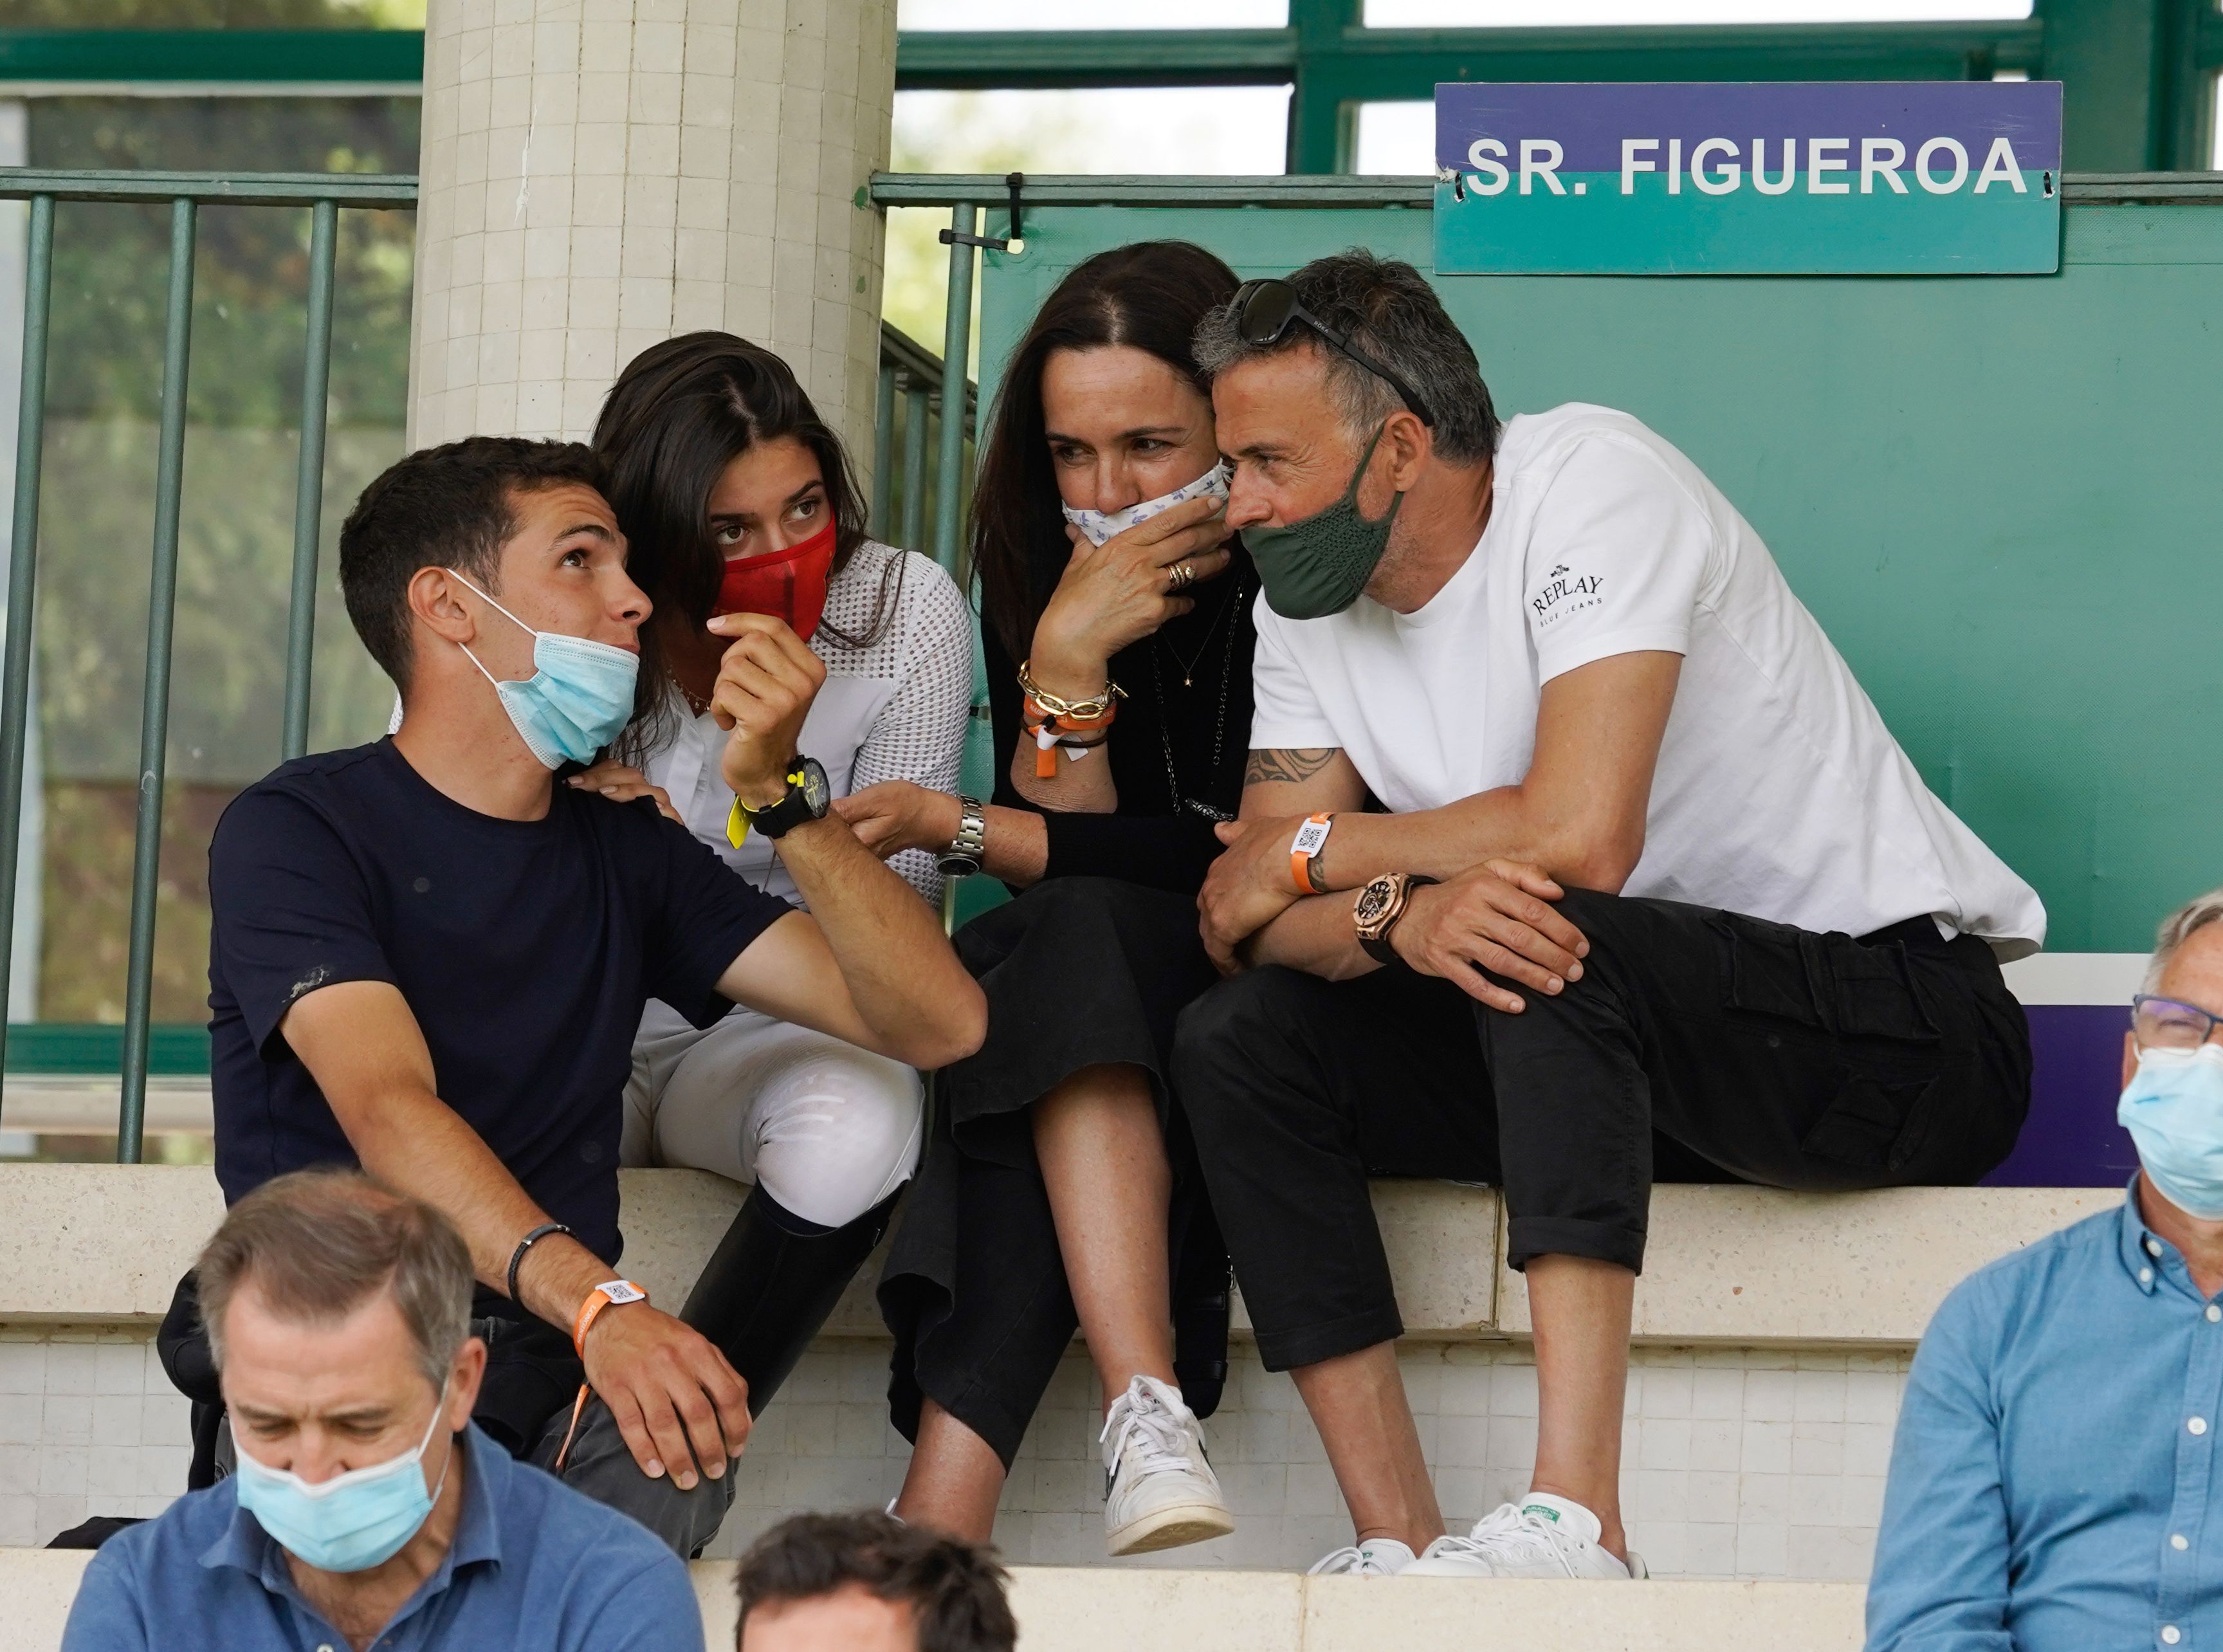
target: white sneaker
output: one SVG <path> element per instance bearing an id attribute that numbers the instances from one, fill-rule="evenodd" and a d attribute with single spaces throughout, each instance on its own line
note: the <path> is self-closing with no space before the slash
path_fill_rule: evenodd
<path id="1" fill-rule="evenodd" d="M 1477 1523 L 1468 1536 L 1446 1535 L 1432 1542 L 1422 1557 L 1401 1571 L 1404 1576 L 1560 1578 L 1596 1580 L 1628 1580 L 1648 1576 L 1640 1558 L 1632 1552 L 1627 1566 L 1600 1546 L 1601 1523 L 1589 1510 L 1570 1499 L 1532 1492 L 1521 1504 L 1505 1504 Z"/>
<path id="2" fill-rule="evenodd" d="M 1308 1576 L 1351 1576 L 1370 1579 L 1392 1577 L 1415 1563 L 1415 1556 L 1408 1546 L 1396 1540 L 1376 1537 L 1358 1546 L 1336 1549 L 1308 1569 Z"/>
<path id="3" fill-rule="evenodd" d="M 1107 1483 L 1105 1518 L 1107 1550 L 1113 1556 L 1159 1550 L 1227 1535 L 1235 1526 L 1203 1444 L 1200 1423 L 1174 1387 L 1150 1377 L 1137 1375 L 1112 1404 L 1100 1435 Z"/>

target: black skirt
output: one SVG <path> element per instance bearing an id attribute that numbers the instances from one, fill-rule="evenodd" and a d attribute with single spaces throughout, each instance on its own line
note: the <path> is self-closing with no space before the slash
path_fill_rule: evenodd
<path id="1" fill-rule="evenodd" d="M 1185 1119 L 1174 1104 L 1167 1077 L 1175 1024 L 1182 1009 L 1218 979 L 1200 943 L 1193 898 L 1104 878 L 1050 879 L 970 923 L 954 936 L 958 954 L 984 987 L 989 1010 L 987 1040 L 976 1054 L 936 1075 L 935 1125 L 878 1289 L 881 1308 L 896 1342 L 889 1390 L 892 1421 L 915 1441 L 923 1398 L 929 1397 L 987 1441 L 1008 1466 L 1077 1324 L 1026 1109 L 1077 1071 L 1102 1063 L 1135 1065 L 1149 1076 L 1174 1176 L 1169 1228 L 1177 1371 L 1187 1402 L 1202 1416 L 1215 1408 L 1225 1378 L 1229 1267 L 1205 1197 Z"/>

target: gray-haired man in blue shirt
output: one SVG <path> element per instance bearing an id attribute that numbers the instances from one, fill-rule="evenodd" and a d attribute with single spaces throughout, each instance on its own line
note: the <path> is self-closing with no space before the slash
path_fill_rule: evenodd
<path id="1" fill-rule="evenodd" d="M 2164 923 L 2125 1040 L 2120 1117 L 2142 1162 L 2122 1207 L 2088 1219 L 1990 1265 L 1961 1284 L 1937 1311 L 1915 1360 L 1901 1411 L 1867 1611 L 1869 1652 L 2087 1652 L 2093 1648 L 2215 1648 L 2223 1642 L 2223 889 L 2183 907 Z"/>
<path id="2" fill-rule="evenodd" d="M 87 1568 L 64 1635 L 64 1652 L 140 1652 L 222 1646 L 228 1652 L 292 1652 L 469 1647 L 475 1652 L 666 1652 L 702 1646 L 703 1630 L 684 1565 L 647 1529 L 511 1458 L 469 1422 L 488 1351 L 469 1331 L 474 1270 L 463 1239 L 437 1211 L 350 1171 L 305 1171 L 272 1180 L 234 1206 L 198 1264 L 201 1300 L 234 1428 L 236 1473 L 108 1542 Z"/>

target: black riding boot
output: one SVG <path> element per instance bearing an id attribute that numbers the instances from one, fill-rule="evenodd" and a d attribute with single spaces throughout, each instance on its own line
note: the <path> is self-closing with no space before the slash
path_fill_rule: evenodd
<path id="1" fill-rule="evenodd" d="M 1221 1402 L 1229 1372 L 1228 1349 L 1231 1315 L 1231 1269 L 1216 1226 L 1207 1207 L 1191 1229 L 1186 1243 L 1175 1252 L 1171 1294 L 1174 1375 L 1184 1401 L 1200 1418 L 1211 1417 Z"/>
<path id="2" fill-rule="evenodd" d="M 1174 1188 L 1168 1223 L 1174 1374 L 1184 1401 L 1200 1419 L 1212 1416 L 1223 1397 L 1229 1371 L 1228 1350 L 1231 1311 L 1231 1269 L 1227 1250 L 1206 1193 L 1185 1116 L 1175 1112 L 1168 1133 L 1168 1158 L 1174 1169 Z"/>
<path id="3" fill-rule="evenodd" d="M 834 1308 L 846 1287 L 882 1238 L 898 1193 L 843 1227 L 828 1229 L 792 1214 L 759 1186 L 752 1189 L 693 1289 L 680 1317 L 715 1345 L 747 1384 L 750 1414 L 759 1417 Z"/>

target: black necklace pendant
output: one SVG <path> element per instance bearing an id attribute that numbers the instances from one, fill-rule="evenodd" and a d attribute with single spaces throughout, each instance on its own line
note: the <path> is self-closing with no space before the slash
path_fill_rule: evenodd
<path id="1" fill-rule="evenodd" d="M 1182 674 L 1182 685 L 1185 690 L 1193 688 L 1193 672 L 1210 648 L 1221 621 L 1240 606 L 1243 594 L 1243 582 L 1239 575 L 1222 600 L 1221 606 L 1214 614 L 1194 654 L 1185 661 L 1161 632 L 1152 636 L 1153 649 L 1162 647 L 1174 660 Z"/>
<path id="2" fill-rule="evenodd" d="M 1214 822 L 1230 822 L 1236 817 L 1184 794 L 1176 772 L 1158 654 L 1160 647 L 1174 658 L 1185 689 L 1193 686 L 1193 672 L 1209 647 L 1219 622 L 1216 618 L 1196 656 L 1185 665 L 1160 636 L 1153 636 L 1150 665 L 1159 716 L 1159 731 L 1171 806 L 1175 815 L 1189 812 Z M 1209 785 L 1217 775 L 1224 753 L 1226 712 L 1236 647 L 1235 632 L 1231 627 L 1225 641 L 1210 767 L 1206 782 Z M 1242 593 L 1239 577 L 1219 618 L 1239 607 Z"/>

